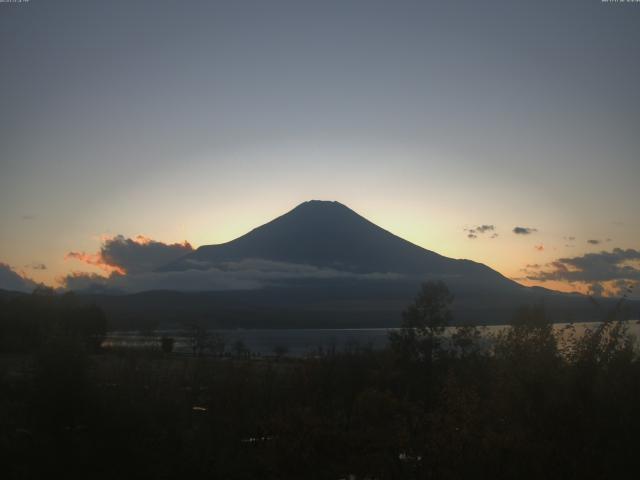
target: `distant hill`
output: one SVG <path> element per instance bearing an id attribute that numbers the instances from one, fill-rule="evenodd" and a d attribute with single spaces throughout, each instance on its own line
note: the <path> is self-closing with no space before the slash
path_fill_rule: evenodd
<path id="1" fill-rule="evenodd" d="M 112 329 L 139 329 L 141 325 L 155 324 L 161 327 L 171 328 L 195 322 L 219 328 L 352 328 L 399 327 L 402 311 L 413 299 L 418 285 L 383 283 L 363 285 L 348 282 L 342 285 L 317 284 L 294 287 L 273 287 L 256 290 L 236 291 L 185 292 L 171 291 L 152 291 L 126 295 L 85 295 L 86 300 L 101 306 L 107 315 Z M 596 308 L 583 296 L 554 293 L 541 295 L 537 292 L 526 289 L 518 295 L 457 295 L 453 305 L 454 324 L 508 324 L 518 306 L 543 302 L 553 322 L 602 320 L 605 312 Z M 640 302 L 627 302 L 636 314 L 640 311 Z M 611 308 L 614 302 L 604 298 L 601 303 L 605 309 Z"/>
<path id="2" fill-rule="evenodd" d="M 0 300 L 9 300 L 13 298 L 20 297 L 27 295 L 26 293 L 17 291 L 0 289 Z"/>

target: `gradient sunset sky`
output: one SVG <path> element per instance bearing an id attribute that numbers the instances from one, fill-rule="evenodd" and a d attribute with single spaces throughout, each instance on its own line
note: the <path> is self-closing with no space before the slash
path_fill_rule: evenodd
<path id="1" fill-rule="evenodd" d="M 189 241 L 194 247 L 228 241 L 310 199 L 338 200 L 382 227 L 414 243 L 447 256 L 477 260 L 522 283 L 569 289 L 588 286 L 526 279 L 529 272 L 562 258 L 640 249 L 640 3 L 609 3 L 599 0 L 555 1 L 302 1 L 52 1 L 32 0 L 21 3 L 0 3 L 0 259 L 22 275 L 54 285 L 60 277 L 72 271 L 101 272 L 98 268 L 64 256 L 71 251 L 97 252 L 105 236 L 145 236 L 165 243 Z M 624 265 L 638 266 L 631 253 Z M 518 226 L 531 232 L 513 233 Z"/>

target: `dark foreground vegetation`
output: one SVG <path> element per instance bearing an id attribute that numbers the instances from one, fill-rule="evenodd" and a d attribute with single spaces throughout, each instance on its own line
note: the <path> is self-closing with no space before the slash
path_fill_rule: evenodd
<path id="1" fill-rule="evenodd" d="M 637 478 L 640 437 L 640 361 L 622 313 L 622 305 L 603 316 L 602 325 L 579 336 L 569 329 L 557 336 L 540 306 L 526 307 L 515 313 L 511 327 L 490 341 L 475 327 L 460 327 L 451 338 L 443 338 L 443 329 L 451 320 L 449 310 L 452 299 L 443 283 L 427 283 L 404 315 L 403 328 L 391 336 L 391 347 L 385 351 L 356 348 L 313 358 L 295 359 L 280 355 L 270 359 L 226 358 L 207 356 L 182 357 L 167 352 L 171 349 L 104 351 L 99 346 L 106 327 L 100 310 L 78 304 L 72 296 L 60 297 L 41 292 L 25 298 L 4 301 L 0 307 L 0 461 L 2 478 L 91 478 L 336 479 L 345 478 L 396 479 L 521 478 Z"/>

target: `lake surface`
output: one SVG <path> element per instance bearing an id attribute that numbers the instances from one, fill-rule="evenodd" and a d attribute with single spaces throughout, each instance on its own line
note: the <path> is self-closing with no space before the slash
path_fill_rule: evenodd
<path id="1" fill-rule="evenodd" d="M 375 349 L 382 349 L 388 345 L 388 333 L 393 328 L 363 328 L 361 329 L 254 329 L 210 330 L 209 334 L 213 335 L 222 340 L 226 352 L 233 352 L 235 343 L 240 342 L 254 355 L 274 355 L 275 349 L 284 349 L 289 356 L 302 356 L 331 351 L 339 352 L 358 347 L 369 347 Z M 191 354 L 191 337 L 183 330 L 165 330 L 156 332 L 152 335 L 144 335 L 134 332 L 111 332 L 103 342 L 103 346 L 117 348 L 159 348 L 162 335 L 175 339 L 174 353 Z M 640 339 L 640 324 L 636 320 L 628 322 L 630 332 Z M 509 327 L 501 325 L 482 327 L 487 336 Z M 578 334 L 586 328 L 595 328 L 598 323 L 574 323 L 575 329 Z M 560 333 L 569 324 L 555 324 L 554 328 Z M 450 327 L 449 334 L 455 327 Z"/>

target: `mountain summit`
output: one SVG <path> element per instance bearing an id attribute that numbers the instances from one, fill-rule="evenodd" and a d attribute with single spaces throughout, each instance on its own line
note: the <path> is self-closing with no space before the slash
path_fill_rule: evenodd
<path id="1" fill-rule="evenodd" d="M 379 227 L 339 202 L 312 200 L 303 203 L 281 216 L 228 243 L 203 246 L 165 267 L 160 271 L 180 271 L 192 269 L 208 269 L 225 263 L 242 261 L 248 259 L 306 265 L 360 274 L 373 273 L 394 273 L 408 276 L 439 277 L 453 282 L 476 283 L 483 286 L 492 285 L 504 287 L 514 287 L 518 285 L 488 267 L 472 261 L 451 259 L 411 243 Z"/>

